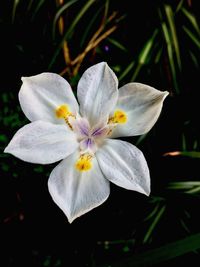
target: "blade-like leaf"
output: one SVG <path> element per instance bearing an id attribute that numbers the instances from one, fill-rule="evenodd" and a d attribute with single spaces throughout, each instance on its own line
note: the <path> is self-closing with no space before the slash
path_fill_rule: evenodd
<path id="1" fill-rule="evenodd" d="M 121 50 L 125 52 L 127 52 L 127 50 L 124 45 L 123 45 L 118 41 L 117 40 L 112 38 L 108 38 L 107 40 L 112 44 Z"/>
<path id="2" fill-rule="evenodd" d="M 161 218 L 166 208 L 165 204 L 164 206 L 162 206 L 157 212 L 155 216 L 154 214 L 154 218 L 153 221 L 150 226 L 145 235 L 143 241 L 143 243 L 147 243 L 149 240 L 151 236 L 153 231 Z"/>
<path id="3" fill-rule="evenodd" d="M 139 55 L 138 61 L 138 65 L 137 65 L 135 70 L 132 76 L 131 81 L 134 81 L 138 75 L 143 65 L 146 64 L 150 54 L 151 54 L 151 52 L 154 47 L 154 42 L 156 37 L 158 33 L 158 29 L 155 29 L 152 35 L 147 41 L 143 47 Z"/>
<path id="4" fill-rule="evenodd" d="M 186 8 L 182 7 L 181 9 L 184 14 L 190 22 L 198 34 L 200 35 L 200 29 L 196 19 L 194 15 L 187 10 Z"/>
<path id="5" fill-rule="evenodd" d="M 177 241 L 170 243 L 158 248 L 150 250 L 146 252 L 136 255 L 135 255 L 123 260 L 118 260 L 118 262 L 106 264 L 101 266 L 102 267 L 109 267 L 107 266 L 114 267 L 144 267 L 153 266 L 156 264 L 162 263 L 166 261 L 170 260 L 183 255 L 187 253 L 192 252 L 198 249 L 200 249 L 200 233 L 196 233 L 198 234 L 191 235 L 187 237 Z"/>
<path id="6" fill-rule="evenodd" d="M 174 47 L 176 55 L 178 65 L 180 70 L 181 70 L 181 60 L 179 46 L 176 30 L 176 28 L 174 20 L 174 16 L 171 6 L 167 5 L 165 5 L 165 10 L 167 18 L 168 21 L 171 34 L 170 36 L 172 40 Z"/>
<path id="7" fill-rule="evenodd" d="M 67 8 L 68 8 L 76 2 L 79 0 L 72 0 L 68 2 L 61 7 L 57 12 L 54 18 L 53 23 L 53 28 L 52 30 L 53 34 L 53 38 L 55 38 L 55 33 L 57 21 L 63 12 L 67 10 Z"/>
<path id="8" fill-rule="evenodd" d="M 141 64 L 145 64 L 148 56 L 150 52 L 153 47 L 155 39 L 155 37 L 156 37 L 158 33 L 158 29 L 155 29 L 152 35 L 146 43 L 143 48 L 139 56 L 139 63 Z"/>
<path id="9" fill-rule="evenodd" d="M 200 50 L 200 42 L 199 38 L 194 35 L 186 26 L 183 26 L 183 29 L 193 42 Z"/>
<path id="10" fill-rule="evenodd" d="M 134 67 L 135 63 L 133 60 L 125 69 L 122 73 L 119 78 L 119 82 L 120 81 L 127 75 L 128 75 L 128 74 L 132 69 Z"/>
<path id="11" fill-rule="evenodd" d="M 164 36 L 166 42 L 168 55 L 170 67 L 171 68 L 171 72 L 174 86 L 177 93 L 179 93 L 179 90 L 176 78 L 176 72 L 174 60 L 173 53 L 172 45 L 169 32 L 167 26 L 165 22 L 162 23 L 162 28 Z"/>
<path id="12" fill-rule="evenodd" d="M 14 0 L 12 12 L 12 23 L 14 23 L 16 12 L 17 7 L 20 1 L 21 0 Z"/>
<path id="13" fill-rule="evenodd" d="M 64 41 L 70 37 L 74 30 L 76 26 L 80 20 L 90 7 L 96 0 L 88 0 L 84 6 L 82 8 L 74 19 L 73 21 L 64 35 L 55 52 L 52 58 L 50 63 L 49 64 L 48 69 L 52 69 L 51 68 L 55 61 L 62 47 Z"/>

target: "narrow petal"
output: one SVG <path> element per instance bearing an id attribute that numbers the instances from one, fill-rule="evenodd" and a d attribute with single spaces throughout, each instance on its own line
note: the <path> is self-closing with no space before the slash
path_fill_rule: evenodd
<path id="1" fill-rule="evenodd" d="M 47 122 L 40 121 L 36 121 L 26 125 L 19 130 L 17 132 L 12 139 L 6 148 L 4 152 L 9 153 L 27 162 L 45 164 L 53 163 L 62 159 L 66 157 L 72 153 L 77 149 L 78 145 L 75 135 L 72 131 L 69 130 L 67 126 L 63 125 L 57 125 Z"/>
<path id="2" fill-rule="evenodd" d="M 23 111 L 27 118 L 31 121 L 41 120 L 50 122 L 58 124 L 65 124 L 64 120 L 57 117 L 56 115 L 56 111 L 61 105 L 66 105 L 70 112 L 76 114 L 78 110 L 78 104 L 74 96 L 69 83 L 65 79 L 58 75 L 53 73 L 42 73 L 36 76 L 26 77 L 22 78 L 23 83 L 21 88 L 19 92 L 19 99 L 21 107 Z"/>
<path id="3" fill-rule="evenodd" d="M 75 152 L 60 163 L 52 172 L 49 179 L 48 183 L 49 191 L 54 201 L 61 209 L 65 214 L 67 216 L 70 223 L 78 217 L 86 213 L 96 207 L 100 205 L 108 198 L 110 190 L 108 180 L 104 178 L 102 173 L 95 158 L 93 159 L 92 166 L 91 170 L 83 172 L 76 170 L 75 165 L 78 156 L 78 152 Z"/>
<path id="4" fill-rule="evenodd" d="M 113 133 L 111 137 L 129 136 L 133 136 L 140 135 L 147 133 L 153 126 L 157 120 L 160 114 L 163 104 L 164 100 L 168 94 L 168 92 L 164 92 L 157 90 L 152 87 L 139 83 L 129 83 L 119 89 L 119 96 L 117 104 L 115 110 L 122 110 L 126 115 L 127 119 L 126 123 L 118 124 Z"/>
<path id="5" fill-rule="evenodd" d="M 118 140 L 107 139 L 100 149 L 97 151 L 96 156 L 100 167 L 103 173 L 108 180 L 112 182 L 121 187 L 131 190 L 137 191 L 144 194 L 149 195 L 150 193 L 150 179 L 149 170 L 145 159 L 141 151 L 130 143 Z"/>
<path id="6" fill-rule="evenodd" d="M 116 76 L 114 73 L 104 61 L 91 67 L 85 71 L 78 84 L 78 90 L 77 92 L 80 105 L 80 112 L 83 117 L 87 117 L 90 122 L 91 126 L 94 126 L 99 120 L 101 118 L 108 116 L 111 111 L 114 107 L 116 103 L 118 94 L 118 81 Z"/>

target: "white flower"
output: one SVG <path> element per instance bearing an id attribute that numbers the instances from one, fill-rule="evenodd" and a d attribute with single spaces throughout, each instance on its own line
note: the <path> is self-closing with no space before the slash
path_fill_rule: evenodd
<path id="1" fill-rule="evenodd" d="M 31 123 L 21 128 L 14 136 L 5 151 L 27 162 L 46 164 L 62 160 L 53 170 L 48 181 L 49 192 L 57 205 L 61 208 L 68 218 L 69 222 L 103 203 L 108 197 L 110 192 L 109 181 L 121 187 L 148 195 L 150 194 L 150 179 L 148 166 L 142 152 L 132 144 L 111 138 L 123 136 L 132 136 L 144 134 L 150 130 L 158 118 L 162 108 L 163 102 L 168 93 L 159 91 L 149 86 L 138 83 L 130 83 L 118 89 L 118 79 L 106 63 L 102 62 L 91 67 L 85 71 L 78 84 L 77 94 L 80 108 L 68 82 L 58 75 L 51 73 L 43 73 L 35 76 L 22 78 L 23 83 L 19 93 L 19 99 L 22 110 Z"/>

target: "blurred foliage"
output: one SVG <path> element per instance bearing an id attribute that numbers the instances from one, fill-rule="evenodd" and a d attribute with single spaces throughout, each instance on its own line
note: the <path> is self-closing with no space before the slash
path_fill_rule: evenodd
<path id="1" fill-rule="evenodd" d="M 71 260 L 74 266 L 174 266 L 178 264 L 194 265 L 199 259 L 200 238 L 199 233 L 200 179 L 199 164 L 200 160 L 199 91 L 200 33 L 196 2 L 191 0 L 135 1 L 133 10 L 131 1 L 95 0 L 56 0 L 52 1 L 42 0 L 12 0 L 1 3 L 0 16 L 1 51 L 0 100 L 0 142 L 1 152 L 0 156 L 1 180 L 1 226 L 4 231 L 1 240 L 7 266 L 67 266 Z M 157 123 L 147 135 L 127 140 L 140 147 L 147 159 L 151 173 L 152 183 L 152 194 L 149 198 L 112 186 L 110 199 L 103 205 L 69 225 L 60 210 L 52 203 L 46 185 L 49 174 L 54 166 L 44 166 L 25 163 L 3 152 L 13 133 L 28 122 L 20 109 L 17 96 L 21 84 L 20 80 L 21 76 L 28 76 L 47 71 L 59 73 L 71 83 L 76 94 L 77 82 L 85 68 L 100 61 L 107 61 L 119 78 L 120 84 L 136 81 L 149 84 L 161 90 L 168 90 L 171 94 L 165 101 L 163 111 Z"/>

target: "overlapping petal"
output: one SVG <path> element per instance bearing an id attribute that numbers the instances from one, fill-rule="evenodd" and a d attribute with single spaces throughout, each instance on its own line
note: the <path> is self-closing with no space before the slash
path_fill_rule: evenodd
<path id="1" fill-rule="evenodd" d="M 118 140 L 107 139 L 99 150 L 97 151 L 96 156 L 100 167 L 103 173 L 108 180 L 121 187 L 131 190 L 137 191 L 144 194 L 149 195 L 150 193 L 150 179 L 149 170 L 145 159 L 141 151 L 130 143 Z"/>
<path id="2" fill-rule="evenodd" d="M 62 210 L 68 218 L 70 223 L 75 219 L 103 203 L 108 197 L 110 192 L 109 183 L 104 177 L 101 171 L 95 158 L 93 159 L 92 166 L 91 170 L 84 172 L 77 171 L 75 167 L 75 163 L 78 157 L 78 153 L 75 152 L 60 163 L 59 165 L 55 167 L 50 176 L 48 183 L 49 191 L 52 197 L 55 202 Z"/>
<path id="3" fill-rule="evenodd" d="M 150 177 L 147 163 L 141 151 L 131 144 L 123 141 L 105 138 L 111 137 L 130 136 L 140 135 L 148 132 L 153 126 L 159 117 L 164 100 L 168 93 L 159 91 L 149 86 L 138 83 L 130 83 L 118 89 L 118 80 L 114 73 L 104 61 L 91 67 L 85 71 L 78 84 L 77 94 L 80 105 L 80 113 L 79 106 L 68 82 L 59 75 L 52 73 L 43 73 L 35 76 L 22 78 L 23 83 L 19 93 L 19 99 L 23 112 L 32 123 L 20 128 L 4 151 L 28 162 L 46 164 L 55 162 L 64 159 L 53 169 L 48 182 L 49 191 L 54 201 L 62 210 L 68 218 L 70 223 L 75 219 L 103 203 L 108 198 L 110 191 L 109 181 L 121 187 L 148 195 L 150 194 Z"/>
<path id="4" fill-rule="evenodd" d="M 116 76 L 114 73 L 104 61 L 91 67 L 85 71 L 80 80 L 78 84 L 78 89 L 77 93 L 80 106 L 80 112 L 83 117 L 87 117 L 92 127 L 93 126 L 98 123 L 101 118 L 108 116 L 111 111 L 114 107 L 116 103 L 118 94 L 118 81 Z"/>
<path id="5" fill-rule="evenodd" d="M 62 159 L 66 157 L 75 151 L 78 147 L 78 143 L 75 136 L 73 132 L 69 130 L 67 126 L 63 125 L 57 125 L 47 122 L 40 121 L 36 121 L 26 125 L 19 130 L 17 132 L 12 139 L 6 148 L 5 152 L 9 153 L 23 160 L 31 163 L 35 163 L 46 164 L 53 163 Z"/>
<path id="6" fill-rule="evenodd" d="M 27 118 L 31 121 L 41 120 L 50 122 L 58 124 L 65 124 L 64 120 L 58 119 L 55 114 L 55 110 L 61 105 L 66 104 L 68 105 L 71 112 L 75 114 L 78 112 L 79 107 L 75 97 L 69 84 L 65 79 L 58 75 L 53 73 L 41 73 L 41 74 L 29 77 L 22 77 L 23 84 L 19 92 L 19 99 L 21 107 L 23 111 Z"/>
<path id="7" fill-rule="evenodd" d="M 168 94 L 168 92 L 163 92 L 156 89 L 147 85 L 139 83 L 129 83 L 119 89 L 119 96 L 117 104 L 115 109 L 119 109 L 125 111 L 127 115 L 127 122 L 123 124 L 118 124 L 113 133 L 111 137 L 132 136 L 141 135 L 147 133 L 153 126 L 157 120 L 160 114 L 163 104 L 164 100 Z"/>

